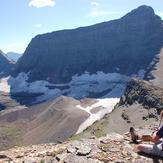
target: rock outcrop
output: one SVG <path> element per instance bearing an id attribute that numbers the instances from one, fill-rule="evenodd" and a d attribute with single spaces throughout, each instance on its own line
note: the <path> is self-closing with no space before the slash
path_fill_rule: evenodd
<path id="1" fill-rule="evenodd" d="M 132 105 L 134 103 L 139 103 L 143 105 L 145 107 L 149 109 L 150 108 L 156 108 L 159 113 L 162 109 L 163 111 L 163 89 L 159 87 L 155 86 L 151 83 L 146 81 L 136 79 L 132 79 L 132 80 L 128 82 L 124 95 L 122 96 L 118 105 L 120 106 L 125 104 Z"/>
<path id="2" fill-rule="evenodd" d="M 102 71 L 106 73 L 118 72 L 119 73 L 129 75 L 136 73 L 141 69 L 145 70 L 156 54 L 158 54 L 163 44 L 163 27 L 161 18 L 155 14 L 153 8 L 146 6 L 142 6 L 132 11 L 120 19 L 102 23 L 87 27 L 83 27 L 72 30 L 63 30 L 36 36 L 29 44 L 22 58 L 17 63 L 13 75 L 15 76 L 21 72 L 30 72 L 29 77 L 29 81 L 42 80 L 47 80 L 54 83 L 61 83 L 70 81 L 73 75 L 78 74 L 82 74 L 86 71 L 91 73 L 95 73 L 98 71 Z"/>
<path id="3" fill-rule="evenodd" d="M 8 61 L 8 59 L 2 51 L 0 49 L 0 77 L 3 76 L 8 75 L 11 71 L 14 65 L 9 59 Z"/>

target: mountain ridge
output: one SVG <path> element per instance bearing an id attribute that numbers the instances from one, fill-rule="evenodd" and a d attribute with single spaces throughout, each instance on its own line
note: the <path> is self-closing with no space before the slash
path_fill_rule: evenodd
<path id="1" fill-rule="evenodd" d="M 30 72 L 29 77 L 29 81 L 42 80 L 48 80 L 53 83 L 64 83 L 70 81 L 73 75 L 77 74 L 81 74 L 87 71 L 91 73 L 95 73 L 99 70 L 109 73 L 116 72 L 117 66 L 121 74 L 129 74 L 136 73 L 138 70 L 143 69 L 151 62 L 154 55 L 158 53 L 163 43 L 163 39 L 159 36 L 163 34 L 162 21 L 159 17 L 155 15 L 153 10 L 150 7 L 142 6 L 121 18 L 119 19 L 87 27 L 78 28 L 73 30 L 63 30 L 36 36 L 30 43 L 21 59 L 18 62 L 15 67 L 13 74 L 15 76 L 21 72 Z M 112 61 L 110 61 L 109 57 L 112 57 Z M 132 19 L 135 15 L 136 18 Z M 150 47 L 150 49 L 146 47 Z"/>
<path id="2" fill-rule="evenodd" d="M 0 76 L 5 76 L 9 75 L 12 70 L 12 69 L 14 65 L 14 63 L 8 59 L 4 53 L 0 50 Z"/>

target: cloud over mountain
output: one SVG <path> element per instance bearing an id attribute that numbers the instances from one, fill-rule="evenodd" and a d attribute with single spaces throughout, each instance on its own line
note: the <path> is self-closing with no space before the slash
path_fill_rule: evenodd
<path id="1" fill-rule="evenodd" d="M 36 8 L 47 7 L 53 7 L 55 5 L 55 1 L 53 0 L 31 0 L 29 4 L 29 6 L 36 7 Z"/>
<path id="2" fill-rule="evenodd" d="M 39 28 L 43 27 L 42 26 L 42 24 L 35 24 L 34 27 Z"/>

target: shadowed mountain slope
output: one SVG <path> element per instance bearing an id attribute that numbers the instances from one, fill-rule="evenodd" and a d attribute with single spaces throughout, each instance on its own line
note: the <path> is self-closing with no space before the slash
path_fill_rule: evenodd
<path id="1" fill-rule="evenodd" d="M 13 69 L 14 64 L 10 61 L 8 59 L 2 51 L 0 49 L 0 76 L 8 75 L 11 71 L 12 67 Z"/>
<path id="2" fill-rule="evenodd" d="M 107 73 L 117 72 L 123 74 L 130 75 L 136 73 L 141 69 L 145 70 L 155 55 L 159 53 L 160 49 L 163 44 L 163 27 L 161 18 L 155 14 L 153 8 L 146 6 L 142 6 L 132 11 L 120 19 L 102 23 L 86 27 L 83 27 L 71 30 L 65 30 L 39 35 L 32 39 L 23 56 L 16 64 L 13 74 L 15 76 L 21 72 L 30 72 L 29 77 L 29 81 L 42 80 L 49 80 L 50 82 L 57 83 L 67 82 L 71 80 L 72 76 L 76 74 L 82 74 L 86 71 L 93 73 L 100 71 Z"/>

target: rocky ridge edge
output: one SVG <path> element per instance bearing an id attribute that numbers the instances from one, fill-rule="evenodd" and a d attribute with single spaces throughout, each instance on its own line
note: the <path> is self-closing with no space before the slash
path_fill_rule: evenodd
<path id="1" fill-rule="evenodd" d="M 24 163 L 56 163 L 60 162 L 69 163 L 94 163 L 117 162 L 125 162 L 130 163 L 130 162 L 134 163 L 141 162 L 152 162 L 152 159 L 157 159 L 155 158 L 145 157 L 145 156 L 135 153 L 133 149 L 135 145 L 131 143 L 130 142 L 130 138 L 128 134 L 127 133 L 123 135 L 118 134 L 114 133 L 110 133 L 106 137 L 102 137 L 98 139 L 96 137 L 92 137 L 92 139 L 84 139 L 72 141 L 68 141 L 61 144 L 56 144 L 50 143 L 52 144 L 33 145 L 26 147 L 18 147 L 11 149 L 7 151 L 1 151 L 0 154 L 0 162 L 6 163 L 10 162 L 17 163 L 23 162 Z M 147 126 L 145 127 L 149 130 L 153 128 L 153 126 Z M 138 129 L 141 130 L 143 129 Z"/>

